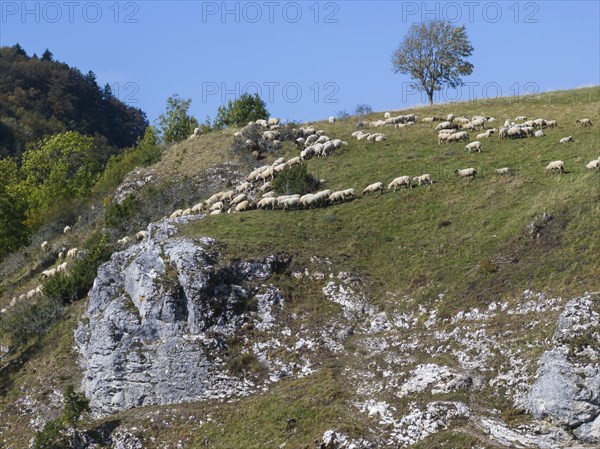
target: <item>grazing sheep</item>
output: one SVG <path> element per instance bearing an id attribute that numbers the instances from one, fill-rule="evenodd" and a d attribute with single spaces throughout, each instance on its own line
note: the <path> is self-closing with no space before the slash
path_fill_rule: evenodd
<path id="1" fill-rule="evenodd" d="M 598 159 L 593 160 L 586 165 L 586 168 L 589 170 L 593 170 L 600 171 L 600 158 Z"/>
<path id="2" fill-rule="evenodd" d="M 235 212 L 241 212 L 245 211 L 250 210 L 251 206 L 250 202 L 248 200 L 244 200 L 237 204 L 235 208 Z"/>
<path id="3" fill-rule="evenodd" d="M 336 120 L 337 119 L 333 116 L 331 116 L 328 118 L 328 122 L 331 124 L 334 124 Z"/>
<path id="4" fill-rule="evenodd" d="M 345 198 L 350 198 L 355 199 L 356 197 L 355 191 L 353 188 L 349 188 L 342 191 L 343 193 Z"/>
<path id="5" fill-rule="evenodd" d="M 124 245 L 123 246 L 131 242 L 131 238 L 128 236 L 126 236 L 118 240 L 117 239 L 117 243 L 120 245 Z"/>
<path id="6" fill-rule="evenodd" d="M 41 251 L 43 252 L 47 252 L 49 249 L 49 245 L 48 241 L 44 241 L 40 246 Z"/>
<path id="7" fill-rule="evenodd" d="M 589 118 L 582 118 L 584 119 L 580 119 L 576 120 L 576 123 L 578 123 L 583 127 L 590 126 L 594 125 L 593 124 Z"/>
<path id="8" fill-rule="evenodd" d="M 279 204 L 283 205 L 283 210 L 286 210 L 291 208 L 295 208 L 299 207 L 300 203 L 300 199 L 295 197 L 290 197 L 292 198 L 287 198 L 281 201 L 278 201 L 278 205 Z"/>
<path id="9" fill-rule="evenodd" d="M 485 132 L 477 135 L 476 138 L 477 139 L 489 138 L 489 136 L 495 132 L 495 129 L 489 129 Z"/>
<path id="10" fill-rule="evenodd" d="M 306 139 L 302 137 L 300 137 L 295 140 L 296 145 L 300 147 L 304 146 Z"/>
<path id="11" fill-rule="evenodd" d="M 200 202 L 202 203 L 198 203 L 192 207 L 192 211 L 195 213 L 201 212 L 204 208 L 204 203 Z"/>
<path id="12" fill-rule="evenodd" d="M 67 264 L 67 262 L 64 262 L 56 267 L 56 273 L 65 272 L 66 272 Z"/>
<path id="13" fill-rule="evenodd" d="M 559 143 L 563 143 L 574 142 L 574 138 L 573 140 L 572 136 L 566 136 L 568 137 L 564 137 L 559 140 Z"/>
<path id="14" fill-rule="evenodd" d="M 299 199 L 300 203 L 304 208 L 308 208 L 316 204 L 315 198 L 316 198 L 314 194 L 305 194 Z"/>
<path id="15" fill-rule="evenodd" d="M 527 137 L 527 133 L 521 128 L 519 127 L 513 126 L 509 128 L 508 127 L 507 136 L 513 139 L 518 138 L 525 138 Z"/>
<path id="16" fill-rule="evenodd" d="M 390 112 L 386 112 L 384 115 L 384 118 L 387 119 L 391 118 L 391 116 Z"/>
<path id="17" fill-rule="evenodd" d="M 435 121 L 435 117 L 424 117 L 422 120 L 422 122 L 426 123 L 430 122 L 434 122 Z"/>
<path id="18" fill-rule="evenodd" d="M 449 136 L 447 140 L 449 142 L 457 142 L 462 140 L 467 141 L 468 141 L 469 137 L 467 132 L 466 131 L 462 131 L 460 132 L 454 133 Z"/>
<path id="19" fill-rule="evenodd" d="M 522 127 L 521 129 L 525 132 L 527 136 L 534 136 L 535 132 L 535 131 L 534 127 L 530 126 L 526 126 L 528 127 Z"/>
<path id="20" fill-rule="evenodd" d="M 66 256 L 68 258 L 75 258 L 79 253 L 79 252 L 78 248 L 72 248 L 67 251 Z"/>
<path id="21" fill-rule="evenodd" d="M 313 151 L 312 147 L 308 147 L 300 153 L 300 157 L 302 160 L 306 160 L 311 159 L 314 154 L 314 149 Z"/>
<path id="22" fill-rule="evenodd" d="M 209 209 L 210 212 L 214 212 L 216 210 L 222 210 L 224 207 L 224 203 L 220 201 L 212 205 Z"/>
<path id="23" fill-rule="evenodd" d="M 270 118 L 267 123 L 268 123 L 269 126 L 273 126 L 281 124 L 280 123 L 280 119 L 278 118 Z"/>
<path id="24" fill-rule="evenodd" d="M 260 119 L 255 121 L 256 124 L 262 126 L 260 127 L 267 128 L 269 126 L 268 123 L 268 121 L 263 119 Z"/>
<path id="25" fill-rule="evenodd" d="M 215 210 L 211 211 L 209 215 L 218 215 L 222 213 L 222 210 L 220 209 Z"/>
<path id="26" fill-rule="evenodd" d="M 65 257 L 65 253 L 64 251 L 60 251 L 58 254 L 58 259 L 63 259 Z"/>
<path id="27" fill-rule="evenodd" d="M 547 127 L 547 124 L 545 120 L 541 118 L 539 118 L 533 121 L 533 126 L 536 127 L 542 128 L 542 129 Z"/>
<path id="28" fill-rule="evenodd" d="M 422 174 L 424 175 L 414 177 L 412 181 L 417 183 L 418 186 L 432 184 L 434 183 L 430 174 Z"/>
<path id="29" fill-rule="evenodd" d="M 413 188 L 411 180 L 412 179 L 408 176 L 400 176 L 391 181 L 388 185 L 388 190 L 390 190 L 393 188 L 394 193 L 398 187 L 399 188 L 403 186 L 404 185 L 408 187 Z"/>
<path id="30" fill-rule="evenodd" d="M 65 228 L 63 230 L 63 234 L 65 234 L 65 235 L 70 233 L 72 229 L 70 226 L 65 226 Z"/>
<path id="31" fill-rule="evenodd" d="M 525 116 L 517 116 L 515 119 L 515 121 L 526 121 L 527 119 L 527 117 Z"/>
<path id="32" fill-rule="evenodd" d="M 546 121 L 546 126 L 550 128 L 556 128 L 558 125 L 556 120 L 548 120 L 550 121 Z"/>
<path id="33" fill-rule="evenodd" d="M 278 203 L 277 199 L 275 198 L 269 197 L 267 198 L 262 198 L 257 204 L 257 208 L 261 209 L 265 209 L 270 206 L 272 210 L 274 210 Z"/>
<path id="34" fill-rule="evenodd" d="M 501 127 L 499 130 L 499 137 L 500 139 L 504 139 L 508 137 L 508 128 L 506 127 Z"/>
<path id="35" fill-rule="evenodd" d="M 508 167 L 502 167 L 504 168 L 499 168 L 494 170 L 495 173 L 499 175 L 510 175 L 511 173 L 511 169 Z"/>
<path id="36" fill-rule="evenodd" d="M 458 125 L 452 123 L 448 121 L 447 121 L 439 123 L 434 129 L 434 132 L 439 132 L 440 130 L 447 129 L 458 129 Z"/>
<path id="37" fill-rule="evenodd" d="M 363 190 L 362 194 L 364 195 L 368 193 L 373 193 L 379 190 L 382 194 L 384 191 L 384 184 L 381 182 L 377 182 L 368 186 Z"/>
<path id="38" fill-rule="evenodd" d="M 308 147 L 315 143 L 316 143 L 320 136 L 316 134 L 315 134 L 308 136 L 305 140 L 305 147 Z"/>
<path id="39" fill-rule="evenodd" d="M 168 217 L 172 219 L 175 218 L 176 218 L 181 216 L 183 212 L 183 209 L 179 209 L 175 211 Z"/>
<path id="40" fill-rule="evenodd" d="M 541 137 L 545 136 L 545 133 L 541 130 L 537 130 L 536 132 L 535 130 L 534 136 L 537 137 Z"/>
<path id="41" fill-rule="evenodd" d="M 276 196 L 276 193 L 273 191 L 269 191 L 271 192 L 264 193 L 262 196 L 262 198 L 272 198 Z"/>
<path id="42" fill-rule="evenodd" d="M 329 204 L 334 204 L 338 202 L 342 202 L 355 199 L 356 197 L 354 190 L 355 189 L 345 189 L 347 190 L 338 191 L 331 193 L 328 199 Z"/>
<path id="43" fill-rule="evenodd" d="M 244 194 L 242 193 L 234 198 L 230 203 L 232 205 L 236 205 L 240 203 L 245 200 L 246 200 L 246 194 Z"/>
<path id="44" fill-rule="evenodd" d="M 144 239 L 146 236 L 146 231 L 140 231 L 135 234 L 136 240 L 140 241 Z"/>
<path id="45" fill-rule="evenodd" d="M 480 128 L 481 129 L 485 128 L 485 119 L 483 118 L 478 118 L 471 121 L 471 125 L 475 128 L 474 129 Z"/>
<path id="46" fill-rule="evenodd" d="M 285 163 L 285 158 L 281 157 L 277 159 L 270 165 L 274 167 L 279 165 Z"/>
<path id="47" fill-rule="evenodd" d="M 193 214 L 193 212 L 192 208 L 188 208 L 184 210 L 181 215 L 182 217 L 184 216 L 188 216 Z"/>
<path id="48" fill-rule="evenodd" d="M 546 172 L 554 170 L 558 170 L 560 173 L 564 173 L 565 169 L 563 161 L 557 160 L 558 161 L 553 161 L 548 164 L 545 168 Z"/>
<path id="49" fill-rule="evenodd" d="M 481 142 L 479 141 L 474 141 L 464 146 L 465 150 L 468 150 L 468 153 L 471 153 L 472 150 L 476 150 L 479 154 L 481 152 L 482 148 Z"/>
<path id="50" fill-rule="evenodd" d="M 455 170 L 455 174 L 462 178 L 468 177 L 472 177 L 472 178 L 476 177 L 478 171 L 474 168 L 467 168 L 465 169 L 459 169 Z"/>
<path id="51" fill-rule="evenodd" d="M 264 193 L 272 188 L 271 186 L 271 182 L 267 182 L 262 186 L 258 188 L 259 192 Z"/>
<path id="52" fill-rule="evenodd" d="M 454 122 L 452 121 L 456 118 L 454 114 L 448 114 L 447 119 L 448 122 Z"/>
<path id="53" fill-rule="evenodd" d="M 51 268 L 53 269 L 46 270 L 41 272 L 42 279 L 45 279 L 53 276 L 57 273 L 56 268 Z"/>
<path id="54" fill-rule="evenodd" d="M 323 135 L 319 137 L 315 143 L 316 144 L 324 144 L 324 143 L 329 141 L 331 139 L 328 136 L 324 135 Z"/>
<path id="55" fill-rule="evenodd" d="M 234 191 L 236 193 L 248 192 L 252 187 L 252 185 L 250 182 L 246 181 L 235 188 Z M 210 203 L 213 204 L 215 203 Z"/>
<path id="56" fill-rule="evenodd" d="M 290 167 L 296 165 L 301 164 L 301 157 L 298 156 L 290 159 L 284 164 L 288 167 Z"/>

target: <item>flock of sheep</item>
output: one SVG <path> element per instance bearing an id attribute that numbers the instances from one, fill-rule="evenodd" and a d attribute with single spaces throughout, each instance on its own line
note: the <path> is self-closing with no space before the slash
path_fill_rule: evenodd
<path id="1" fill-rule="evenodd" d="M 26 299 L 31 299 L 43 295 L 43 285 L 40 284 L 27 292 L 12 298 L 9 304 L 9 307 L 13 307 L 17 302 Z M 66 261 L 53 268 L 42 271 L 41 275 L 41 279 L 44 280 L 54 276 L 60 273 L 66 273 L 67 271 L 68 262 Z M 75 247 L 68 250 L 63 246 L 57 253 L 56 256 L 59 260 L 64 259 L 75 259 L 80 254 L 80 250 Z M 44 241 L 40 246 L 40 251 L 45 255 L 51 251 L 49 241 Z M 66 226 L 63 230 L 63 234 L 67 235 L 71 233 L 72 229 L 70 226 Z M 6 313 L 7 309 L 1 309 L 0 313 Z"/>
<path id="2" fill-rule="evenodd" d="M 276 195 L 272 188 L 272 182 L 280 173 L 313 157 L 326 157 L 348 143 L 339 139 L 332 139 L 322 130 L 317 130 L 312 126 L 293 128 L 294 142 L 300 151 L 299 155 L 288 160 L 280 158 L 270 164 L 259 167 L 252 171 L 244 181 L 231 190 L 219 192 L 189 208 L 176 210 L 169 217 L 174 218 L 201 213 L 216 215 L 224 213 L 237 213 L 255 209 L 285 210 L 321 207 L 354 200 L 358 196 L 353 188 L 334 191 L 327 189 L 303 195 Z M 497 132 L 495 127 L 486 129 L 486 125 L 496 121 L 493 117 L 476 116 L 469 118 L 449 114 L 446 118 L 430 117 L 423 118 L 422 122 L 440 122 L 434 129 L 438 136 L 438 145 L 469 140 L 468 131 L 487 130 L 477 135 L 477 139 L 464 147 L 469 153 L 482 151 L 481 139 L 486 139 Z M 529 120 L 524 116 L 519 116 L 512 122 L 506 121 L 498 131 L 500 139 L 511 138 L 544 137 L 543 128 L 557 128 L 557 121 L 542 119 Z M 246 129 L 264 128 L 260 138 L 279 144 L 280 118 L 253 121 L 233 136 L 243 136 Z M 413 126 L 418 118 L 413 114 L 392 117 L 390 113 L 385 113 L 384 119 L 367 123 L 359 121 L 358 128 L 367 126 L 375 128 L 389 126 L 400 127 Z M 405 175 L 394 178 L 387 186 L 387 190 L 394 192 L 402 187 L 409 188 L 433 184 L 432 176 L 428 173 L 413 177 Z M 359 140 L 381 142 L 386 140 L 385 134 L 365 132 L 361 129 L 351 134 Z M 10 306 L 25 298 L 30 299 L 43 294 L 42 284 L 10 301 Z M 68 270 L 66 261 L 56 267 L 42 272 L 41 277 L 46 279 Z M 385 191 L 384 183 L 380 181 L 365 186 L 362 196 Z M 62 248 L 58 253 L 58 259 L 74 259 L 79 253 L 78 248 Z M 478 175 L 475 167 L 454 170 L 459 178 L 474 178 Z M 544 170 L 564 173 L 566 164 L 558 159 L 549 163 Z M 600 157 L 586 164 L 586 169 L 600 171 Z M 508 166 L 493 170 L 498 175 L 509 175 L 513 172 Z M 117 241 L 118 245 L 125 246 L 132 242 L 132 237 L 126 236 Z M 592 120 L 586 118 L 575 121 L 583 127 L 592 126 Z M 135 238 L 139 241 L 146 237 L 146 231 L 136 232 Z M 41 245 L 41 251 L 47 253 L 50 245 L 45 240 Z M 569 135 L 558 142 L 562 143 L 573 142 L 573 138 Z M 190 139 L 198 136 L 201 130 L 197 127 Z M 67 225 L 62 232 L 68 235 L 72 229 Z M 327 121 L 333 125 L 337 120 L 332 116 Z M 248 146 L 256 143 L 245 141 Z"/>

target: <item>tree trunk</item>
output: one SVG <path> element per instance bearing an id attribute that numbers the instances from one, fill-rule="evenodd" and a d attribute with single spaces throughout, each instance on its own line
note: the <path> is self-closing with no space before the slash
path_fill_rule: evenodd
<path id="1" fill-rule="evenodd" d="M 427 93 L 430 106 L 431 105 L 433 105 L 433 91 L 429 91 Z"/>

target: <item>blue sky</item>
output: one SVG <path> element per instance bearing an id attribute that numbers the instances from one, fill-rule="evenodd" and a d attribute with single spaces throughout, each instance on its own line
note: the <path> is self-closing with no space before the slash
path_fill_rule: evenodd
<path id="1" fill-rule="evenodd" d="M 444 92 L 441 101 L 512 95 L 600 84 L 600 1 L 555 2 L 551 1 L 526 2 L 460 1 L 455 2 L 383 1 L 296 2 L 290 1 L 225 2 L 217 1 L 156 1 L 104 2 L 72 1 L 40 2 L 1 1 L 0 45 L 13 45 L 18 42 L 31 55 L 49 48 L 57 59 L 86 72 L 92 69 L 101 84 L 109 83 L 122 100 L 143 109 L 152 122 L 165 109 L 167 97 L 175 93 L 192 100 L 191 112 L 202 122 L 208 114 L 213 119 L 218 106 L 244 91 L 261 93 L 272 116 L 298 121 L 322 119 L 344 109 L 351 112 L 357 104 L 367 103 L 377 111 L 396 109 L 422 103 L 424 98 L 409 87 L 409 77 L 392 73 L 391 56 L 412 23 L 435 18 L 449 20 L 456 25 L 464 25 L 475 50 L 471 60 L 475 67 L 473 74 L 464 80 L 469 84 L 459 91 Z"/>

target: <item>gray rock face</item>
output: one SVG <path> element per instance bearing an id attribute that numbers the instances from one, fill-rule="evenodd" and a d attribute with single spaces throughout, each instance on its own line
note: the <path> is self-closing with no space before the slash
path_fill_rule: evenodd
<path id="1" fill-rule="evenodd" d="M 581 440 L 591 443 L 600 443 L 600 357 L 600 297 L 596 294 L 574 299 L 569 302 L 560 317 L 558 328 L 553 339 L 556 347 L 545 352 L 540 359 L 537 374 L 537 380 L 532 386 L 528 399 L 531 412 L 538 420 L 548 416 L 554 423 L 574 429 L 574 434 Z"/>
<path id="2" fill-rule="evenodd" d="M 212 252 L 213 241 L 209 239 L 190 240 L 170 237 L 176 231 L 171 221 L 149 226 L 146 240 L 121 252 L 113 254 L 110 261 L 101 266 L 91 291 L 88 309 L 75 334 L 85 374 L 82 384 L 96 414 L 101 415 L 142 405 L 175 403 L 248 394 L 252 389 L 252 383 L 228 376 L 223 368 L 224 340 L 235 333 L 247 317 L 254 302 L 259 302 L 263 310 L 279 300 L 278 290 L 257 285 L 271 275 L 271 262 L 235 262 L 229 265 L 220 264 Z"/>

